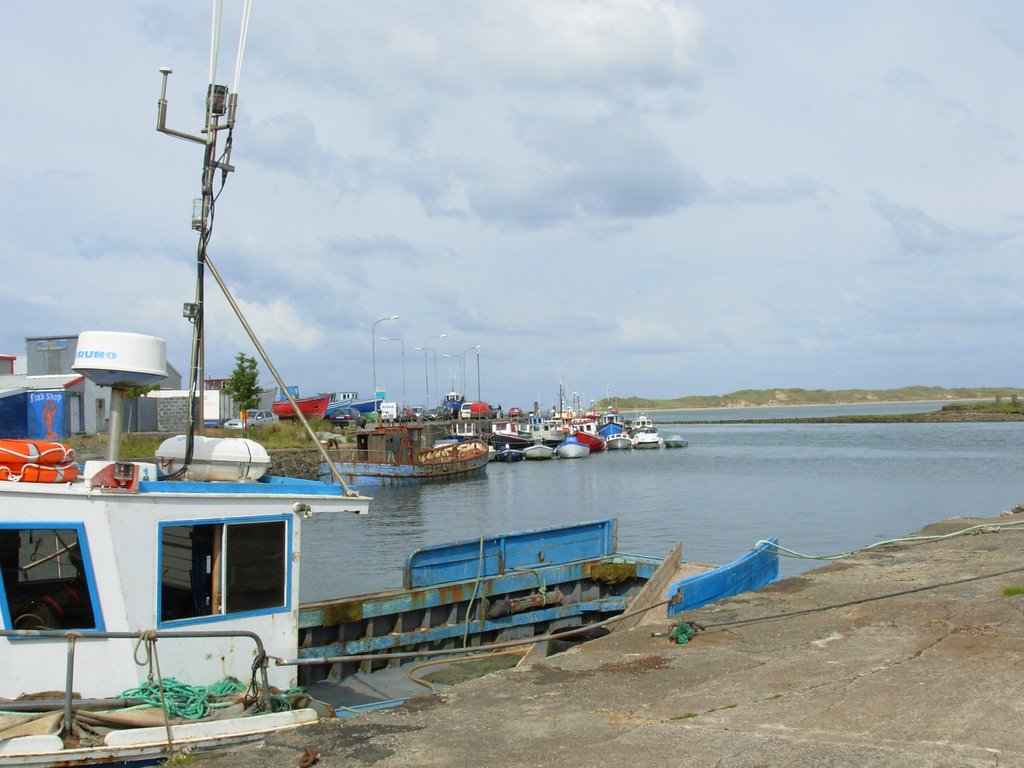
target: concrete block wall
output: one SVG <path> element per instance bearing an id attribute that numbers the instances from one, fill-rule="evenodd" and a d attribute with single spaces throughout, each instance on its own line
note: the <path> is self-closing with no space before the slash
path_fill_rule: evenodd
<path id="1" fill-rule="evenodd" d="M 181 435 L 186 429 L 188 422 L 188 396 L 170 397 L 157 399 L 157 431 Z"/>

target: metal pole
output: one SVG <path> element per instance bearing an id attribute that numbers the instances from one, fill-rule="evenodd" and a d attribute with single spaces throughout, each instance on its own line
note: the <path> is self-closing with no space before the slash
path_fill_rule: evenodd
<path id="1" fill-rule="evenodd" d="M 479 402 L 481 398 L 480 377 L 480 349 L 478 346 L 476 355 L 477 359 L 477 399 Z"/>
<path id="2" fill-rule="evenodd" d="M 424 352 L 425 375 L 426 385 L 426 397 L 425 408 L 430 408 L 429 387 L 429 373 L 428 362 L 426 352 L 429 351 L 433 351 L 428 346 L 430 341 L 437 338 L 443 338 L 447 336 L 447 332 L 441 334 L 428 337 L 425 341 L 422 347 L 417 348 L 417 350 L 423 350 Z M 435 384 L 436 382 L 436 356 L 435 358 Z"/>
<path id="3" fill-rule="evenodd" d="M 435 400 L 440 401 L 438 397 L 439 392 L 437 380 L 437 354 L 436 349 L 432 349 L 435 375 L 434 377 L 435 393 Z"/>
<path id="4" fill-rule="evenodd" d="M 404 340 L 401 338 L 385 337 L 381 337 L 377 340 L 386 341 L 396 341 L 401 344 L 402 364 L 402 387 L 403 397 L 402 401 L 403 407 L 408 405 L 406 393 L 406 364 L 405 359 Z"/>
<path id="5" fill-rule="evenodd" d="M 373 389 L 375 420 L 379 425 L 379 405 L 377 401 L 377 385 L 375 361 L 375 329 L 377 324 L 385 321 L 398 319 L 398 315 L 393 315 L 387 317 L 381 318 L 375 321 L 372 326 L 371 333 L 372 362 L 373 376 Z"/>
<path id="6" fill-rule="evenodd" d="M 475 349 L 479 354 L 480 345 L 475 345 L 468 348 L 462 353 L 462 383 L 463 395 L 465 395 L 467 391 L 466 385 L 465 370 L 465 355 L 470 351 Z M 479 391 L 479 385 L 478 388 Z M 478 398 L 479 401 L 479 395 Z"/>

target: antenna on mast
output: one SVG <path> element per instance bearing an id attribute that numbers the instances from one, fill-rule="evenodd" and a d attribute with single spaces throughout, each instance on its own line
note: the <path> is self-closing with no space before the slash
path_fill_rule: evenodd
<path id="1" fill-rule="evenodd" d="M 216 171 L 221 171 L 221 189 L 226 182 L 227 174 L 235 169 L 229 164 L 237 103 L 236 93 L 229 93 L 228 86 L 215 83 L 223 0 L 213 0 L 213 11 L 211 56 L 204 125 L 199 135 L 167 128 L 167 95 L 168 79 L 174 70 L 167 66 L 159 68 L 162 76 L 160 97 L 158 101 L 157 131 L 173 137 L 200 144 L 205 148 L 202 170 L 201 195 L 193 204 L 192 228 L 199 232 L 196 262 L 196 291 L 194 301 L 184 304 L 183 316 L 193 324 L 189 387 L 188 438 L 183 468 L 190 462 L 194 435 L 203 433 L 204 419 L 196 410 L 202 407 L 202 394 L 205 387 L 204 362 L 204 277 L 207 264 L 207 245 L 211 236 L 215 202 L 214 183 Z M 236 67 L 240 67 L 252 0 L 246 0 L 243 11 L 242 30 Z M 220 132 L 228 130 L 223 152 L 219 153 L 217 146 Z M 240 74 L 236 72 L 234 81 L 236 89 Z"/>

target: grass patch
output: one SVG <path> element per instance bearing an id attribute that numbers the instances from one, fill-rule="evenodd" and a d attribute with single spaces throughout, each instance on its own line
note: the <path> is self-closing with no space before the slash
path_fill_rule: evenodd
<path id="1" fill-rule="evenodd" d="M 1009 586 L 1011 587 L 1006 587 L 1003 591 L 1004 596 L 1010 597 L 1024 594 L 1024 586 Z"/>
<path id="2" fill-rule="evenodd" d="M 258 442 L 269 450 L 282 449 L 308 448 L 315 447 L 311 439 L 299 422 L 290 420 L 279 422 L 248 430 L 248 437 Z M 172 435 L 161 433 L 130 433 L 122 436 L 120 454 L 123 459 L 152 459 L 161 443 Z M 106 433 L 90 436 L 70 438 L 63 442 L 78 451 L 88 448 L 98 449 L 106 446 L 107 440 Z M 203 435 L 210 437 L 243 437 L 243 431 L 226 429 L 218 427 L 206 427 Z M 315 433 L 326 432 L 342 434 L 341 430 L 324 420 L 314 419 L 309 423 Z"/>

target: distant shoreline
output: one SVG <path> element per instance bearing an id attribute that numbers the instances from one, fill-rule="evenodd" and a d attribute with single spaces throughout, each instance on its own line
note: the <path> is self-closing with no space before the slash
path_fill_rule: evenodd
<path id="1" fill-rule="evenodd" d="M 939 400 L 929 399 L 907 400 L 880 400 L 825 403 L 779 403 L 760 405 L 719 405 L 679 408 L 648 408 L 644 409 L 628 408 L 620 408 L 619 411 L 698 412 L 713 410 L 738 410 L 776 408 L 823 408 L 851 406 L 893 405 L 911 403 L 935 403 L 940 406 L 945 404 L 979 402 L 991 402 L 987 399 L 968 398 L 964 399 L 949 399 Z"/>

